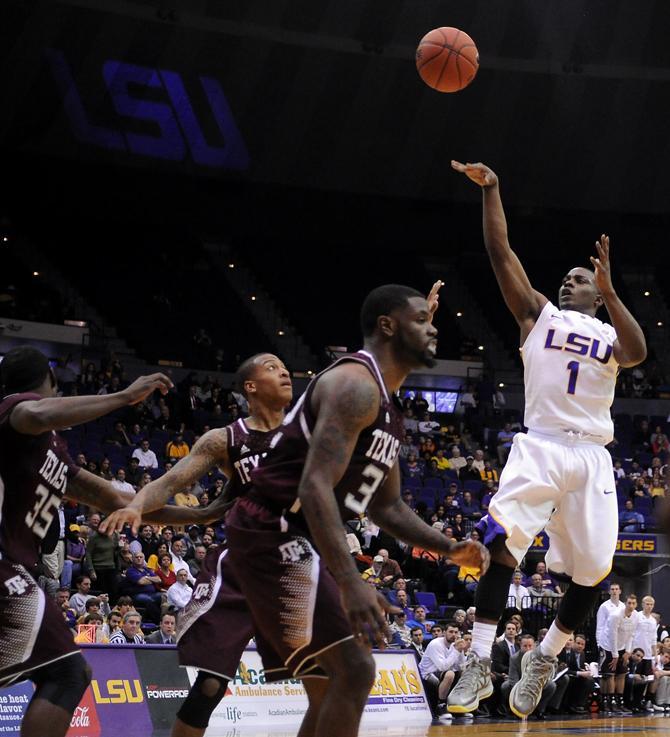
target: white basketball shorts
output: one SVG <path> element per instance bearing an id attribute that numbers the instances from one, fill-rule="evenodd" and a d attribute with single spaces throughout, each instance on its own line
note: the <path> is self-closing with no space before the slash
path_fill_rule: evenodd
<path id="1" fill-rule="evenodd" d="M 604 447 L 568 437 L 564 439 L 529 431 L 515 435 L 509 458 L 500 478 L 499 489 L 490 502 L 485 541 L 490 542 L 497 532 L 507 534 L 506 546 L 520 564 L 536 535 L 544 529 L 549 538 L 549 548 L 545 560 L 549 570 L 570 576 L 575 583 L 585 586 L 595 586 L 610 573 L 618 536 L 618 505 L 611 457 Z"/>

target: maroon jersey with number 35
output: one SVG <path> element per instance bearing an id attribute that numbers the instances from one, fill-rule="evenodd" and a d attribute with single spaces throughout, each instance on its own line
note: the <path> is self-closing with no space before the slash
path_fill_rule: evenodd
<path id="1" fill-rule="evenodd" d="M 65 441 L 52 431 L 36 435 L 27 435 L 16 432 L 11 426 L 10 417 L 12 410 L 22 401 L 42 399 L 39 395 L 31 393 L 9 395 L 0 404 L 0 557 L 30 567 L 38 561 L 41 543 L 54 519 L 58 519 L 58 509 L 67 487 L 68 480 L 72 479 L 79 471 L 69 455 Z"/>
<path id="2" fill-rule="evenodd" d="M 360 363 L 367 367 L 380 389 L 380 405 L 376 420 L 361 432 L 345 474 L 334 490 L 343 518 L 349 518 L 365 511 L 376 491 L 384 481 L 397 459 L 401 441 L 404 436 L 401 407 L 395 397 L 389 396 L 380 370 L 372 354 L 362 350 L 339 359 L 313 379 L 305 392 L 285 419 L 271 443 L 272 451 L 267 460 L 252 472 L 252 498 L 273 508 L 298 511 L 298 488 L 316 421 L 316 417 L 311 408 L 311 398 L 315 387 L 321 376 L 335 367 L 348 362 Z"/>

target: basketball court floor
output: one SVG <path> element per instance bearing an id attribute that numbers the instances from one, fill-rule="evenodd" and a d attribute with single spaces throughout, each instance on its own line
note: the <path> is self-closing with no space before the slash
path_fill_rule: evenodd
<path id="1" fill-rule="evenodd" d="M 401 725 L 361 729 L 358 737 L 483 737 L 488 734 L 497 737 L 514 737 L 526 735 L 530 737 L 577 737 L 581 735 L 621 734 L 627 737 L 659 737 L 670 736 L 670 717 L 662 714 L 654 714 L 649 716 L 609 717 L 600 718 L 596 715 L 589 717 L 563 718 L 543 721 L 529 720 L 525 722 L 513 721 L 496 721 L 488 719 L 476 720 L 455 719 L 452 723 L 439 726 L 411 727 Z M 296 730 L 276 729 L 265 729 L 257 730 L 241 728 L 226 732 L 226 737 L 295 737 Z M 208 732 L 205 737 L 214 737 L 214 733 Z"/>

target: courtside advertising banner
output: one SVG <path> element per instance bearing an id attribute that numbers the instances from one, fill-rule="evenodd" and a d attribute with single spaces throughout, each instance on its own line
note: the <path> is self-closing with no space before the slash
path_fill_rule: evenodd
<path id="1" fill-rule="evenodd" d="M 92 668 L 93 679 L 73 716 L 67 737 L 149 737 L 155 734 L 165 735 L 171 730 L 175 716 L 196 676 L 196 670 L 178 668 L 176 648 L 119 646 L 89 646 L 81 649 Z M 212 715 L 207 737 L 221 737 L 233 734 L 239 729 L 272 728 L 272 734 L 284 728 L 292 735 L 297 730 L 307 709 L 307 697 L 301 682 L 293 680 L 270 684 L 266 683 L 261 661 L 255 650 L 246 650 L 225 697 Z M 429 724 L 431 717 L 413 653 L 387 652 L 374 653 L 377 669 L 376 678 L 363 717 L 363 724 L 369 727 L 388 725 Z M 32 684 L 25 682 L 0 691 L 0 735 L 19 735 L 21 721 L 33 692 Z"/>

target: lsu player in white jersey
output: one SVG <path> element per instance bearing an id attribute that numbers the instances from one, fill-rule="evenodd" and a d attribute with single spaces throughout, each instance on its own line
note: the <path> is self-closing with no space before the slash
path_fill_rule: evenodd
<path id="1" fill-rule="evenodd" d="M 475 597 L 476 615 L 471 653 L 458 683 L 447 699 L 449 712 L 469 713 L 494 691 L 490 676 L 490 654 L 498 621 L 505 608 L 510 579 L 537 534 L 544 529 L 550 538 L 546 561 L 550 571 L 570 577 L 572 581 L 559 606 L 557 616 L 543 642 L 523 657 L 521 678 L 510 693 L 510 709 L 519 717 L 530 715 L 538 705 L 544 684 L 553 676 L 557 656 L 573 632 L 583 623 L 599 598 L 598 585 L 610 572 L 618 534 L 618 512 L 611 458 L 604 446 L 613 439 L 613 425 L 610 414 L 618 368 L 635 366 L 646 358 L 646 344 L 641 328 L 616 294 L 610 274 L 609 239 L 604 235 L 596 245 L 597 256 L 590 258 L 595 271 L 580 267 L 571 269 L 562 279 L 557 306 L 534 289 L 508 241 L 506 221 L 496 175 L 487 165 L 452 162 L 452 167 L 483 188 L 483 228 L 486 248 L 504 299 L 520 328 L 520 346 L 524 365 L 526 434 L 518 433 L 483 525 L 484 541 L 491 551 L 491 567 L 480 579 Z M 600 321 L 595 316 L 601 306 L 607 309 L 612 325 Z"/>

